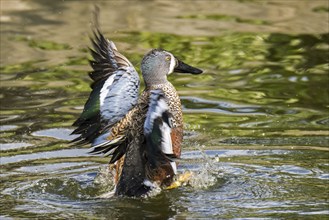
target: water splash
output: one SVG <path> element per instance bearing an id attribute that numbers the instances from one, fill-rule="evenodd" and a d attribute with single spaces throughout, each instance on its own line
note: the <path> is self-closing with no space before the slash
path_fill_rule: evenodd
<path id="1" fill-rule="evenodd" d="M 194 188 L 199 189 L 203 189 L 208 188 L 214 185 L 218 182 L 218 178 L 222 177 L 223 175 L 221 172 L 222 170 L 218 163 L 219 161 L 218 155 L 214 157 L 216 158 L 212 158 L 206 154 L 204 150 L 205 146 L 201 145 L 196 145 L 199 152 L 200 152 L 201 158 L 200 167 L 195 171 L 184 171 L 186 172 L 181 175 L 183 175 L 187 172 L 191 172 L 190 178 L 187 180 L 185 180 L 186 184 L 181 184 L 184 185 L 188 185 Z"/>
<path id="2" fill-rule="evenodd" d="M 114 169 L 113 169 L 108 165 L 104 166 L 99 167 L 99 171 L 93 182 L 96 185 L 100 188 L 100 195 L 97 197 L 100 198 L 109 198 L 113 197 L 115 188 L 114 177 Z"/>
<path id="3" fill-rule="evenodd" d="M 188 186 L 197 189 L 205 189 L 215 185 L 218 181 L 219 178 L 223 176 L 221 167 L 219 165 L 219 160 L 218 156 L 212 157 L 206 154 L 204 150 L 205 146 L 196 145 L 201 157 L 200 165 L 197 170 L 183 169 L 185 170 L 179 170 L 179 173 L 176 177 L 176 179 L 173 184 L 166 188 L 168 190 L 180 187 L 184 187 Z M 101 193 L 97 198 L 113 198 L 115 189 L 114 178 L 114 170 L 110 166 L 106 165 L 106 166 L 101 167 L 93 183 L 101 189 Z M 160 194 L 163 190 L 159 185 L 154 184 L 151 190 L 145 197 L 154 197 Z"/>

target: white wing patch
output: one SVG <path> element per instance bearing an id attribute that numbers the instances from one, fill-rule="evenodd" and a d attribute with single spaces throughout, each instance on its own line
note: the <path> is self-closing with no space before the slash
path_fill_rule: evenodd
<path id="1" fill-rule="evenodd" d="M 160 117 L 160 118 L 162 117 L 162 113 L 167 109 L 168 109 L 168 106 L 164 99 L 160 99 L 158 102 L 155 110 L 154 113 L 151 114 L 151 122 L 153 122 L 156 118 Z"/>
<path id="2" fill-rule="evenodd" d="M 154 147 L 159 148 L 164 155 L 161 156 L 165 157 L 169 157 L 174 155 L 173 146 L 171 136 L 171 117 L 169 111 L 168 113 L 169 108 L 165 98 L 163 95 L 162 91 L 157 90 L 153 90 L 151 93 L 149 110 L 144 124 L 144 133 L 147 139 L 151 143 L 150 147 Z M 169 158 L 167 159 L 171 166 L 174 173 L 177 174 L 177 168 L 176 163 Z M 160 132 L 161 140 L 158 139 L 154 141 L 151 137 L 153 131 Z M 160 141 L 160 146 L 153 146 L 152 143 L 158 145 Z M 154 131 L 154 126 L 159 126 L 155 129 Z"/>
<path id="3" fill-rule="evenodd" d="M 172 142 L 171 137 L 171 126 L 164 122 L 160 127 L 162 135 L 161 145 L 161 149 L 163 153 L 168 154 L 173 154 Z M 162 99 L 159 99 L 156 107 L 154 112 L 151 115 L 151 120 L 152 126 L 150 127 L 153 127 L 153 122 L 154 122 L 156 118 L 161 118 L 164 111 L 165 111 L 169 108 L 165 100 L 166 99 L 160 98 Z"/>
<path id="4" fill-rule="evenodd" d="M 168 109 L 168 106 L 164 99 L 160 99 L 157 103 L 157 105 L 154 112 L 151 113 L 149 120 L 149 121 L 146 123 L 152 125 L 149 127 L 145 127 L 145 130 L 148 134 L 151 133 L 153 126 L 153 124 L 156 118 L 161 118 L 164 111 Z"/>
<path id="5" fill-rule="evenodd" d="M 114 77 L 117 75 L 115 74 L 114 74 L 110 76 L 105 82 L 100 92 L 100 107 L 102 107 L 104 103 L 105 98 L 106 98 L 109 91 L 109 88 L 112 84 L 114 80 Z"/>
<path id="6" fill-rule="evenodd" d="M 171 134 L 171 128 L 167 125 L 169 124 L 163 123 L 160 129 L 161 129 L 163 135 L 162 140 L 161 146 L 162 150 L 163 153 L 168 154 L 173 154 L 172 142 L 170 132 Z"/>
<path id="7" fill-rule="evenodd" d="M 172 167 L 174 174 L 177 174 L 177 167 L 176 162 L 170 162 L 170 164 Z"/>
<path id="8" fill-rule="evenodd" d="M 161 142 L 161 150 L 166 154 L 173 154 L 172 142 L 170 132 L 171 134 L 171 127 L 167 123 L 163 123 L 160 128 L 163 136 Z M 166 99 L 159 99 L 159 100 L 155 109 L 155 110 L 151 115 L 151 119 L 150 121 L 152 125 L 151 127 L 153 127 L 153 122 L 154 122 L 156 118 L 162 117 L 162 113 L 169 108 L 165 100 Z"/>

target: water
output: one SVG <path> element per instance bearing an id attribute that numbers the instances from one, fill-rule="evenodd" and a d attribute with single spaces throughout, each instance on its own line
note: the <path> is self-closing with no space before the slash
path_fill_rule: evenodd
<path id="1" fill-rule="evenodd" d="M 107 171 L 108 158 L 88 155 L 88 149 L 69 145 L 71 124 L 78 116 L 89 93 L 88 62 L 88 51 L 92 2 L 64 1 L 15 1 L 3 0 L 1 4 L 1 75 L 1 112 L 0 119 L 1 173 L 0 218 L 112 218 L 135 219 L 147 218 L 172 219 L 222 218 L 239 219 L 244 218 L 275 219 L 279 218 L 328 219 L 329 141 L 329 92 L 328 58 L 329 40 L 328 19 L 329 3 L 325 1 L 260 1 L 256 0 L 176 2 L 172 1 L 120 2 L 99 2 L 101 9 L 101 25 L 106 35 L 116 42 L 120 51 L 126 55 L 137 68 L 144 53 L 151 48 L 160 47 L 167 49 L 188 63 L 204 69 L 205 73 L 197 76 L 174 74 L 170 76 L 170 80 L 178 90 L 183 102 L 185 127 L 184 148 L 178 172 L 193 171 L 193 176 L 189 183 L 176 189 L 157 192 L 152 197 L 143 199 L 109 198 L 108 193 L 112 190 L 111 176 Z"/>

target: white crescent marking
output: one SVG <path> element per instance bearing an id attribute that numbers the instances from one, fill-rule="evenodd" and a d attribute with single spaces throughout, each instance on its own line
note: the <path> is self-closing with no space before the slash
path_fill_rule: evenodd
<path id="1" fill-rule="evenodd" d="M 171 54 L 169 53 L 171 57 L 169 71 L 167 75 L 171 74 L 174 70 L 176 63 L 175 57 Z"/>

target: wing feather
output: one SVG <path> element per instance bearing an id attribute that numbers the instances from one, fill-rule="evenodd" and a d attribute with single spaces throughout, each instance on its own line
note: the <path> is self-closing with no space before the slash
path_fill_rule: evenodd
<path id="1" fill-rule="evenodd" d="M 126 115 L 137 103 L 140 82 L 138 74 L 129 60 L 118 51 L 114 43 L 106 39 L 99 29 L 93 30 L 92 47 L 89 51 L 94 59 L 89 61 L 93 70 L 89 74 L 90 78 L 94 81 L 91 86 L 92 90 L 89 97 L 79 118 L 72 125 L 78 127 L 71 133 L 81 135 L 72 141 L 78 144 L 92 143 L 93 146 L 103 147 L 107 145 L 114 146 L 107 149 L 99 151 L 99 148 L 93 151 L 95 153 L 107 153 L 114 148 L 120 145 L 120 141 L 107 140 L 111 132 L 111 127 Z"/>
<path id="2" fill-rule="evenodd" d="M 171 124 L 169 119 L 171 116 L 165 97 L 161 90 L 153 90 L 151 91 L 149 108 L 147 114 L 144 125 L 144 134 L 146 142 L 146 152 L 148 163 L 150 167 L 150 173 L 160 168 L 167 167 L 171 165 L 171 171 L 165 171 L 167 172 L 176 173 L 176 165 L 172 159 L 174 156 L 173 151 L 173 147 L 171 139 Z"/>

